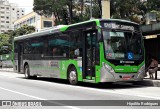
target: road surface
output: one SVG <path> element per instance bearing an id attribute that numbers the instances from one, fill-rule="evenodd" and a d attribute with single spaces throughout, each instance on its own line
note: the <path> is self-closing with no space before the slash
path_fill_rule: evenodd
<path id="1" fill-rule="evenodd" d="M 142 84 L 136 85 L 131 84 L 133 83 L 126 83 L 104 84 L 98 84 L 98 85 L 86 83 L 80 83 L 79 85 L 75 86 L 70 85 L 68 81 L 50 78 L 51 79 L 45 78 L 38 78 L 34 80 L 32 79 L 25 79 L 23 74 L 16 74 L 18 73 L 0 71 L 0 100 L 53 100 L 160 100 L 160 88 L 158 87 L 154 87 L 150 85 L 148 81 L 146 81 Z M 90 108 L 92 109 L 105 108 L 107 107 L 101 106 L 102 107 L 93 106 L 97 104 L 95 103 L 94 102 L 92 106 L 68 106 L 63 102 L 55 101 L 51 101 L 57 105 L 63 105 L 65 106 L 59 106 L 53 107 L 63 109 L 63 108 L 70 109 L 86 109 Z M 158 109 L 160 107 L 152 107 L 148 106 L 142 107 L 144 106 L 138 107 L 122 106 L 118 107 L 116 106 L 112 106 L 109 108 L 135 109 L 139 108 L 141 109 L 145 108 L 151 109 L 151 108 L 155 109 L 156 108 Z M 23 107 L 15 107 L 17 106 L 9 107 L 1 106 L 0 109 L 23 109 L 21 108 Z M 36 109 L 45 109 L 47 108 L 52 109 L 54 108 L 49 106 L 45 107 L 38 107 L 37 105 Z M 28 106 L 24 107 L 23 108 L 30 109 L 35 109 L 35 107 L 26 107 Z M 91 102 L 89 101 L 84 101 L 87 102 Z"/>

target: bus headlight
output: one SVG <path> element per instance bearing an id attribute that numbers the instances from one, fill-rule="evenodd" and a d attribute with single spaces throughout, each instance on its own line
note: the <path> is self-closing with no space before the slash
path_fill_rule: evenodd
<path id="1" fill-rule="evenodd" d="M 145 71 L 145 63 L 139 70 L 138 72 L 140 73 L 144 73 Z"/>
<path id="2" fill-rule="evenodd" d="M 108 72 L 114 73 L 114 71 L 112 67 L 104 63 L 103 64 L 105 68 Z"/>

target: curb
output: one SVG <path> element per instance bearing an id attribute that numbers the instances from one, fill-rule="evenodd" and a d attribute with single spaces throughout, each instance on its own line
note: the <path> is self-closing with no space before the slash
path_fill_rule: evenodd
<path id="1" fill-rule="evenodd" d="M 149 86 L 156 87 L 160 87 L 160 79 L 154 80 L 150 80 L 152 79 L 145 78 L 140 85 Z"/>
<path id="2" fill-rule="evenodd" d="M 160 87 L 160 80 L 156 80 L 152 81 L 155 88 L 156 87 Z"/>

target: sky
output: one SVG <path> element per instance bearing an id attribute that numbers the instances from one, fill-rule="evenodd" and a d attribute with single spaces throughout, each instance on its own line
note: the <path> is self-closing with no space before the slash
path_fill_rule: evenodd
<path id="1" fill-rule="evenodd" d="M 11 3 L 15 3 L 19 5 L 18 6 L 21 8 L 25 8 L 25 14 L 27 14 L 33 11 L 32 9 L 33 7 L 33 1 L 35 0 L 8 0 L 10 4 Z"/>

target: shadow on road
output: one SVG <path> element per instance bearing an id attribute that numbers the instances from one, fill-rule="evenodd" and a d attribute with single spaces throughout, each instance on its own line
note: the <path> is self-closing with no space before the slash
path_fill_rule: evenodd
<path id="1" fill-rule="evenodd" d="M 149 87 L 153 87 L 154 85 L 152 81 L 148 79 L 149 80 L 145 79 L 144 81 L 140 82 L 134 82 L 136 83 L 128 82 L 124 82 L 108 83 L 101 83 L 97 84 L 91 83 L 79 82 L 77 86 L 86 87 L 101 89 L 121 89 L 136 88 Z M 43 81 L 52 83 L 52 82 L 60 84 L 71 85 L 68 80 L 59 79 L 51 78 L 39 77 L 35 79 L 29 79 L 32 80 Z M 23 79 L 25 79 L 24 77 Z"/>

